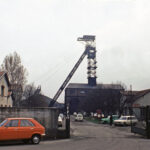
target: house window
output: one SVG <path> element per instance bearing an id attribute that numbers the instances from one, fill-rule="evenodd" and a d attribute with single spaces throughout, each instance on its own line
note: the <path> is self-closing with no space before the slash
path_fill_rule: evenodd
<path id="1" fill-rule="evenodd" d="M 5 88 L 2 84 L 1 89 L 1 96 L 4 96 L 4 90 Z"/>

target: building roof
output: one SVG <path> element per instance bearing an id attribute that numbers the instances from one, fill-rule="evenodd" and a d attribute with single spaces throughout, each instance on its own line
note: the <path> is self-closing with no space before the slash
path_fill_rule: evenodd
<path id="1" fill-rule="evenodd" d="M 135 95 L 133 99 L 133 100 L 137 100 L 138 98 L 142 97 L 148 93 L 150 92 L 150 89 L 145 89 L 147 90 L 138 91 Z"/>
<path id="2" fill-rule="evenodd" d="M 135 95 L 140 91 L 121 91 L 121 94 L 125 96 L 130 96 Z"/>
<path id="3" fill-rule="evenodd" d="M 1 72 L 0 73 L 0 78 L 6 73 L 3 71 Z"/>
<path id="4" fill-rule="evenodd" d="M 26 100 L 22 100 L 20 105 L 23 107 L 49 107 L 50 102 L 51 104 L 52 99 L 48 97 L 41 94 L 37 94 L 35 95 L 34 95 L 30 97 Z M 61 109 L 62 106 L 63 105 L 57 102 L 56 101 L 53 107 L 60 107 Z"/>
<path id="5" fill-rule="evenodd" d="M 123 91 L 120 93 L 124 96 L 126 96 L 126 101 L 127 103 L 131 103 L 132 102 L 133 103 L 134 102 L 141 97 L 142 97 L 148 93 L 150 92 L 150 89 L 145 89 L 147 90 L 135 91 Z"/>
<path id="6" fill-rule="evenodd" d="M 77 89 L 75 88 L 82 89 L 112 89 L 123 90 L 123 87 L 119 84 L 98 84 L 95 86 L 90 86 L 87 84 L 82 84 L 74 83 L 70 83 L 67 87 L 67 89 Z"/>

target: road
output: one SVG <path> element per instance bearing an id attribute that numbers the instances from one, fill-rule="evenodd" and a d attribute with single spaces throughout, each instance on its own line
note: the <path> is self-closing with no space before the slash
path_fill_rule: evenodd
<path id="1" fill-rule="evenodd" d="M 91 123 L 86 121 L 82 122 L 76 122 L 72 121 L 71 124 L 71 129 L 72 135 L 70 139 L 58 140 L 47 141 L 43 141 L 38 145 L 33 145 L 29 144 L 27 145 L 20 143 L 16 144 L 16 143 L 7 145 L 9 144 L 2 145 L 0 146 L 0 150 L 29 150 L 34 149 L 39 150 L 43 149 L 44 150 L 95 150 L 149 150 L 150 148 L 150 140 L 144 138 L 138 135 L 134 135 L 133 133 L 130 133 L 130 128 L 128 127 L 113 127 L 115 126 L 110 127 L 109 125 L 102 125 Z"/>

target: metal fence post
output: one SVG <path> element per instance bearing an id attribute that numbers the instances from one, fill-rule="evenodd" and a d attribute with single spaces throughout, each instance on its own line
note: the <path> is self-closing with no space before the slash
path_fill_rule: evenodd
<path id="1" fill-rule="evenodd" d="M 69 107 L 69 103 L 67 103 L 66 106 L 66 137 L 69 138 L 70 138 L 70 118 Z"/>
<path id="2" fill-rule="evenodd" d="M 149 140 L 150 136 L 150 120 L 149 111 L 150 107 L 148 106 L 146 106 L 146 135 Z"/>

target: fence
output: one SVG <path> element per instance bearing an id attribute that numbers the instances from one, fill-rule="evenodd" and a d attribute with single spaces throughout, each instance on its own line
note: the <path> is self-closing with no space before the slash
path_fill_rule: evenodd
<path id="1" fill-rule="evenodd" d="M 150 138 L 150 106 L 145 106 L 147 107 L 136 107 L 132 108 L 133 115 L 137 118 L 138 122 L 134 125 L 131 126 L 131 132 L 139 134 L 148 137 L 146 138 Z"/>

